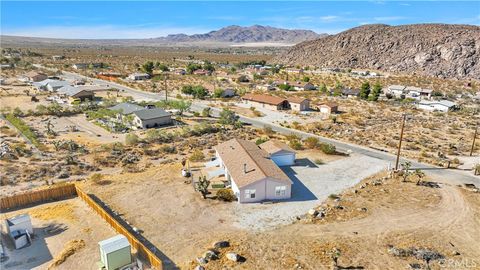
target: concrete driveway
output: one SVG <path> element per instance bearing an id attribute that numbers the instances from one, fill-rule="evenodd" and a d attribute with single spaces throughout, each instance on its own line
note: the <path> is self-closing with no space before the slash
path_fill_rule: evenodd
<path id="1" fill-rule="evenodd" d="M 292 198 L 288 200 L 271 204 L 236 204 L 233 210 L 236 217 L 234 224 L 239 227 L 244 229 L 263 230 L 271 229 L 278 225 L 287 224 L 295 220 L 296 216 L 305 214 L 309 209 L 322 203 L 331 194 L 336 194 L 340 193 L 345 189 L 353 186 L 363 179 L 388 167 L 388 162 L 364 155 L 354 154 L 352 156 L 321 165 L 317 165 L 307 159 L 298 159 L 296 165 L 282 167 L 282 169 L 290 178 L 294 183 L 292 187 Z"/>

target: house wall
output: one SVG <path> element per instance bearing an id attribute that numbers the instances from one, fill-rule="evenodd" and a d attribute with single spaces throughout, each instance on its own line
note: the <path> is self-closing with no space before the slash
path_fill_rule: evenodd
<path id="1" fill-rule="evenodd" d="M 136 116 L 134 121 L 138 127 L 146 129 L 147 128 L 159 127 L 159 126 L 171 124 L 172 120 L 170 116 L 161 117 L 152 119 L 144 120 L 143 121 Z"/>
<path id="2" fill-rule="evenodd" d="M 305 111 L 309 109 L 309 101 L 306 100 L 301 103 L 294 103 L 290 102 L 290 106 L 292 110 L 297 111 Z"/>
<path id="3" fill-rule="evenodd" d="M 279 106 L 267 104 L 253 101 L 247 100 L 246 99 L 246 104 L 247 104 L 254 107 L 265 108 L 271 110 L 280 110 Z"/>
<path id="4" fill-rule="evenodd" d="M 291 184 L 283 183 L 285 182 L 280 182 L 274 179 L 268 179 L 266 180 L 267 184 L 266 199 L 269 200 L 282 200 L 291 198 Z M 285 195 L 283 195 L 277 196 L 276 194 L 275 187 L 277 187 L 278 186 L 286 186 Z"/>
<path id="5" fill-rule="evenodd" d="M 418 108 L 423 110 L 432 111 L 437 111 L 448 112 L 449 110 L 449 108 L 440 104 L 428 104 L 430 105 L 424 104 L 419 104 Z"/>
<path id="6" fill-rule="evenodd" d="M 327 106 L 321 106 L 320 108 L 320 112 L 323 113 L 331 114 L 331 108 Z"/>
<path id="7" fill-rule="evenodd" d="M 263 179 L 249 185 L 239 188 L 239 192 L 238 201 L 240 203 L 245 203 L 260 202 L 266 199 L 266 194 L 265 190 L 266 186 L 266 181 L 267 180 Z M 245 191 L 248 190 L 255 190 L 255 198 L 245 198 Z M 233 180 L 232 183 L 234 182 Z"/>

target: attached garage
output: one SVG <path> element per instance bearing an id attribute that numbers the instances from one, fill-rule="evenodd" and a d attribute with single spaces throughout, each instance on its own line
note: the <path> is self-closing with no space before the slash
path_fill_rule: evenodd
<path id="1" fill-rule="evenodd" d="M 278 166 L 290 166 L 295 164 L 296 154 L 294 150 L 284 143 L 279 141 L 271 140 L 266 142 L 259 145 L 262 149 L 269 153 L 271 160 Z"/>
<path id="2" fill-rule="evenodd" d="M 278 166 L 287 166 L 294 165 L 295 163 L 295 155 L 294 151 L 293 153 L 289 152 L 291 153 L 282 153 L 271 155 L 271 160 Z"/>

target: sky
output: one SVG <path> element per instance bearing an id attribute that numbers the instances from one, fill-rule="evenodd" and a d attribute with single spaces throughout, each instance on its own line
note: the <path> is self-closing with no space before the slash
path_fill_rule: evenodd
<path id="1" fill-rule="evenodd" d="M 1 35 L 10 35 L 38 37 L 103 39 L 114 38 L 151 38 L 180 33 L 191 34 L 204 33 L 230 25 L 250 26 L 256 24 L 291 29 L 308 29 L 320 33 L 334 34 L 360 25 L 377 23 L 393 25 L 424 23 L 443 23 L 480 25 L 480 1 L 395 1 L 383 0 L 367 1 L 317 1 L 313 2 L 293 1 L 252 1 L 196 1 L 192 2 L 182 1 L 149 1 L 145 2 L 113 1 L 102 2 L 98 1 L 34 1 L 30 2 L 1 0 Z"/>

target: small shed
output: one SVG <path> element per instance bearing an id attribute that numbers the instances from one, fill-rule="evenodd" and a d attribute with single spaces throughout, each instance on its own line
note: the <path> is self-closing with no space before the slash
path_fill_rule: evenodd
<path id="1" fill-rule="evenodd" d="M 6 220 L 6 225 L 8 234 L 11 238 L 14 244 L 16 249 L 19 249 L 27 245 L 31 242 L 31 236 L 33 233 L 33 229 L 30 217 L 28 214 L 23 214 L 7 219 Z"/>
<path id="2" fill-rule="evenodd" d="M 99 242 L 100 255 L 101 259 L 101 266 L 107 270 L 113 270 L 121 268 L 129 264 L 131 264 L 132 260 L 131 253 L 131 248 L 130 244 L 125 236 L 121 235 L 118 235 L 113 237 Z"/>

